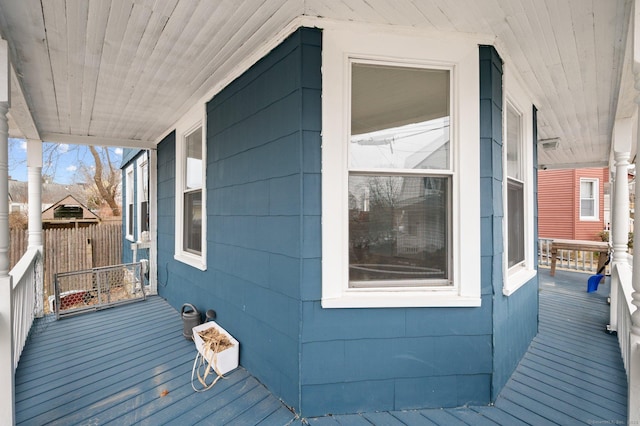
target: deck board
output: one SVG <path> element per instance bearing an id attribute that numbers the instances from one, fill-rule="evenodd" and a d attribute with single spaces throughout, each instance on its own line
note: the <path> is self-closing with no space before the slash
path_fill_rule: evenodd
<path id="1" fill-rule="evenodd" d="M 392 413 L 394 416 L 407 425 L 416 425 L 433 426 L 437 426 L 437 424 L 428 419 L 417 411 L 413 410 L 411 411 L 396 411 Z"/>
<path id="2" fill-rule="evenodd" d="M 196 353 L 194 344 L 182 337 L 182 322 L 178 312 L 159 297 L 152 297 L 145 301 L 67 318 L 57 321 L 46 318 L 36 322 L 16 372 L 16 424 L 32 425 L 107 424 L 148 424 L 155 425 L 178 421 L 183 424 L 195 424 L 197 416 L 206 423 L 220 419 L 232 423 L 237 419 L 250 419 L 257 422 L 272 419 L 285 424 L 295 419 L 295 414 L 288 410 L 261 384 L 241 367 L 229 373 L 210 390 L 202 393 L 193 392 L 190 381 L 192 365 Z"/>
<path id="3" fill-rule="evenodd" d="M 184 339 L 179 313 L 158 296 L 145 301 L 81 315 L 57 321 L 47 318 L 36 321 L 16 373 L 16 419 L 18 425 L 123 424 L 158 425 L 162 424 L 298 425 L 391 425 L 535 425 L 618 423 L 626 422 L 627 398 L 626 377 L 616 337 L 604 332 L 608 319 L 608 283 L 601 284 L 597 293 L 586 293 L 587 274 L 558 271 L 553 278 L 544 268 L 540 272 L 540 304 L 539 331 L 516 370 L 492 406 L 377 412 L 300 419 L 248 372 L 241 367 L 229 373 L 209 391 L 197 393 L 192 390 L 190 378 L 195 351 L 193 343 Z"/>

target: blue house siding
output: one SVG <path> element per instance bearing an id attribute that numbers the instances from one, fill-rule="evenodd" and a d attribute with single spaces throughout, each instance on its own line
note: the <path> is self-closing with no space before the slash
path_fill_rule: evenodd
<path id="1" fill-rule="evenodd" d="M 121 169 L 122 169 L 137 157 L 142 152 L 140 149 L 124 148 L 123 151 L 121 165 Z"/>
<path id="2" fill-rule="evenodd" d="M 303 416 L 311 416 L 330 413 L 345 413 L 362 411 L 395 410 L 430 407 L 450 407 L 468 404 L 486 404 L 490 403 L 493 367 L 492 312 L 494 276 L 490 272 L 482 275 L 482 306 L 478 308 L 321 309 L 321 277 L 318 264 L 310 263 L 308 267 L 318 275 L 307 275 L 303 281 L 302 304 L 301 403 Z M 501 127 L 501 122 L 491 123 L 489 116 L 488 126 L 495 124 Z M 488 169 L 492 169 L 490 157 L 482 162 L 489 162 Z M 500 155 L 496 167 L 503 167 Z"/>
<path id="3" fill-rule="evenodd" d="M 481 48 L 481 140 L 481 144 L 482 238 L 482 307 L 464 308 L 321 309 L 321 142 L 322 58 L 320 30 L 303 28 L 297 31 L 207 103 L 207 271 L 202 271 L 174 260 L 176 135 L 172 133 L 158 145 L 158 292 L 177 308 L 188 301 L 203 311 L 212 308 L 218 312 L 218 322 L 241 341 L 241 364 L 303 416 L 386 410 L 488 404 L 520 358 L 535 333 L 537 309 L 536 283 L 529 283 L 509 298 L 502 297 L 502 174 L 501 63 L 493 49 Z"/>
<path id="4" fill-rule="evenodd" d="M 508 297 L 503 295 L 503 229 L 502 225 L 504 217 L 503 207 L 502 128 L 503 106 L 502 61 L 493 47 L 481 45 L 480 52 L 481 173 L 482 258 L 483 296 L 488 290 L 493 296 L 493 373 L 491 389 L 491 400 L 495 399 L 522 357 L 537 331 L 538 297 L 538 281 L 536 277 Z"/>
<path id="5" fill-rule="evenodd" d="M 170 268 L 174 271 L 180 264 L 173 261 L 175 242 L 175 153 L 176 135 L 174 131 L 163 139 L 157 146 L 157 209 L 155 213 L 157 217 L 157 278 L 159 294 L 168 299 L 170 293 L 176 307 L 182 301 L 188 301 L 180 296 L 180 281 L 175 275 L 170 278 L 171 274 Z"/>
<path id="6" fill-rule="evenodd" d="M 159 217 L 159 293 L 178 309 L 185 302 L 193 303 L 202 311 L 212 308 L 217 311 L 219 323 L 241 342 L 241 364 L 299 412 L 300 301 L 303 276 L 308 273 L 307 265 L 312 262 L 312 278 L 319 284 L 320 198 L 320 82 L 321 34 L 318 30 L 300 29 L 212 99 L 207 105 L 207 271 L 201 271 L 174 260 L 173 214 Z M 158 172 L 159 214 L 174 211 L 175 179 L 167 177 L 175 170 L 175 135 L 158 147 Z"/>

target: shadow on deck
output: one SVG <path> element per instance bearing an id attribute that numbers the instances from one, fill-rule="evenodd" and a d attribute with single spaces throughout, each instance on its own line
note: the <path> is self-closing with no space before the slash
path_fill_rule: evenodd
<path id="1" fill-rule="evenodd" d="M 540 269 L 540 330 L 523 359 L 493 406 L 385 412 L 332 416 L 300 420 L 242 367 L 229 374 L 210 391 L 198 394 L 191 389 L 190 376 L 195 352 L 193 343 L 181 337 L 182 324 L 178 313 L 158 296 L 143 302 L 58 321 L 47 318 L 36 322 L 16 373 L 16 419 L 18 424 L 32 425 L 107 424 L 190 424 L 285 425 L 289 424 L 336 425 L 411 425 L 626 424 L 627 396 L 626 378 L 616 337 L 605 333 L 609 309 L 606 299 L 609 292 L 608 280 L 596 293 L 586 293 L 587 274 L 559 271 L 551 278 L 547 269 Z"/>

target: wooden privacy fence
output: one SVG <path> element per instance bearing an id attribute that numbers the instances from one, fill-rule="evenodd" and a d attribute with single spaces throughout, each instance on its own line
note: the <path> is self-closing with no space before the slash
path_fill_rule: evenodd
<path id="1" fill-rule="evenodd" d="M 45 300 L 50 295 L 54 294 L 53 277 L 55 273 L 83 270 L 98 267 L 113 265 L 122 263 L 122 229 L 119 225 L 92 225 L 84 228 L 58 229 L 43 230 L 44 260 L 44 293 Z M 18 262 L 27 249 L 28 244 L 27 231 L 12 229 L 10 237 L 10 255 L 11 269 Z"/>

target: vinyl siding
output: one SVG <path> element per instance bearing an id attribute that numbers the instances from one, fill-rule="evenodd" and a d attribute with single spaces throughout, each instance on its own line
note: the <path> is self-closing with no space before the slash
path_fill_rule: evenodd
<path id="1" fill-rule="evenodd" d="M 608 181 L 608 168 L 603 168 L 584 169 L 546 170 L 538 171 L 539 211 L 539 230 L 541 238 L 548 238 L 582 240 L 600 240 L 599 234 L 604 228 L 604 186 Z M 599 221 L 580 221 L 580 179 L 584 178 L 599 178 Z"/>
<path id="2" fill-rule="evenodd" d="M 481 143 L 483 203 L 482 286 L 482 307 L 466 308 L 321 309 L 321 265 L 321 30 L 300 29 L 207 103 L 207 217 L 208 270 L 201 271 L 174 260 L 175 134 L 170 134 L 158 147 L 158 292 L 179 310 L 184 302 L 194 303 L 201 311 L 216 309 L 219 323 L 240 341 L 240 363 L 279 397 L 304 416 L 373 411 L 489 404 L 493 388 L 499 387 L 530 341 L 531 330 L 535 330 L 537 302 L 536 283 L 527 285 L 508 299 L 502 298 L 502 237 L 500 76 L 492 72 L 481 89 L 489 98 L 481 98 L 481 132 L 489 130 L 489 137 L 466 143 Z M 500 381 L 494 379 L 494 369 L 500 369 Z"/>
<path id="3" fill-rule="evenodd" d="M 574 227 L 573 222 L 575 206 L 574 192 L 575 190 L 573 170 L 545 170 L 538 172 L 539 212 L 539 230 L 541 238 L 574 239 Z"/>
<path id="4" fill-rule="evenodd" d="M 302 28 L 219 93 L 207 105 L 207 271 L 201 271 L 174 260 L 174 216 L 170 214 L 159 218 L 159 239 L 163 240 L 158 251 L 159 293 L 178 309 L 185 301 L 194 304 L 202 312 L 211 309 L 217 310 L 217 321 L 240 341 L 240 363 L 276 394 L 299 412 L 299 346 L 302 279 L 306 277 L 306 285 L 319 287 L 320 219 L 320 48 L 321 32 Z M 159 196 L 159 212 L 172 212 L 174 203 L 175 137 L 171 136 L 160 144 L 158 152 Z"/>
<path id="5" fill-rule="evenodd" d="M 538 281 L 537 276 L 508 297 L 502 293 L 504 283 L 503 268 L 504 254 L 502 233 L 504 216 L 502 187 L 504 176 L 502 166 L 503 91 L 502 68 L 502 60 L 493 47 L 480 46 L 480 96 L 481 130 L 481 184 L 482 240 L 482 281 L 483 295 L 487 292 L 492 295 L 492 344 L 493 354 L 490 399 L 494 400 L 518 364 L 537 332 L 538 297 L 537 293 Z M 533 129 L 536 129 L 534 108 L 534 118 Z M 534 235 L 533 244 L 538 239 Z M 532 141 L 536 141 L 535 133 Z M 534 161 L 536 154 L 534 145 Z"/>

